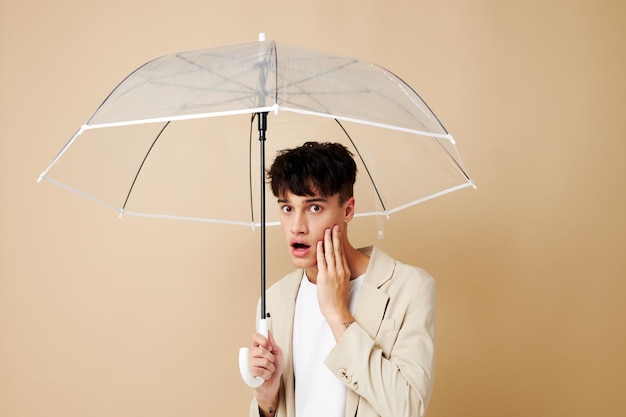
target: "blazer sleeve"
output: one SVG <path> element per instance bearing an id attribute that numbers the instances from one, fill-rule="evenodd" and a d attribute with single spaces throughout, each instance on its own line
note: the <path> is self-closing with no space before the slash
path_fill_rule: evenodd
<path id="1" fill-rule="evenodd" d="M 385 313 L 385 319 L 374 340 L 357 322 L 350 326 L 327 357 L 325 363 L 328 369 L 336 375 L 347 387 L 359 396 L 360 408 L 371 408 L 381 417 L 424 416 L 432 390 L 433 381 L 436 292 L 434 279 L 428 274 L 425 278 L 411 281 L 418 281 L 420 285 L 397 286 L 395 290 L 389 293 L 389 304 Z M 364 400 L 369 404 L 362 404 Z"/>

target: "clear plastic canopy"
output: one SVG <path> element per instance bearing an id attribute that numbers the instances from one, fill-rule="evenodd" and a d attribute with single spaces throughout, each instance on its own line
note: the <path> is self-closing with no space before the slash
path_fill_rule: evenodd
<path id="1" fill-rule="evenodd" d="M 119 212 L 133 215 L 252 225 L 258 224 L 260 182 L 258 136 L 252 115 L 268 111 L 266 163 L 270 164 L 277 150 L 294 147 L 311 140 L 342 142 L 353 152 L 359 169 L 355 191 L 358 215 L 384 215 L 473 184 L 464 167 L 452 138 L 426 104 L 410 86 L 382 67 L 350 57 L 337 56 L 269 41 L 179 53 L 152 60 L 134 71 L 115 88 L 91 117 L 70 140 L 40 177 L 86 196 Z M 274 224 L 278 217 L 268 210 L 268 223 Z"/>

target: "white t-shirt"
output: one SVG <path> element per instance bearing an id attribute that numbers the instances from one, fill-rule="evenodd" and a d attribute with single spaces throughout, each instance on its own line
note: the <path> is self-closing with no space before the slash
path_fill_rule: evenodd
<path id="1" fill-rule="evenodd" d="M 317 298 L 317 287 L 309 281 L 305 272 L 303 276 L 297 297 L 294 318 L 293 347 L 293 361 L 295 381 L 295 397 L 296 417 L 343 417 L 345 413 L 346 387 L 323 363 L 329 353 L 336 344 L 335 340 L 329 325 L 320 310 Z M 349 308 L 352 314 L 364 279 L 364 275 L 350 281 L 348 304 Z"/>

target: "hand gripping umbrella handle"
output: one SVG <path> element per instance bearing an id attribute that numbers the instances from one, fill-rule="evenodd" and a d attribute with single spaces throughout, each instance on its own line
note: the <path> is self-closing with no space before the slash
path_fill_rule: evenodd
<path id="1" fill-rule="evenodd" d="M 239 365 L 240 371 L 242 378 L 247 385 L 252 388 L 257 388 L 265 382 L 265 379 L 261 377 L 252 377 L 249 366 L 249 348 L 241 347 L 239 353 Z M 258 332 L 262 334 L 264 337 L 268 338 L 268 328 L 267 319 L 259 319 L 258 328 Z"/>

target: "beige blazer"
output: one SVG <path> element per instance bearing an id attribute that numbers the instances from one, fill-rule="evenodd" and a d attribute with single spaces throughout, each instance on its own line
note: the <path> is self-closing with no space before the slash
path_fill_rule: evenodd
<path id="1" fill-rule="evenodd" d="M 325 365 L 348 387 L 345 417 L 380 417 L 421 416 L 425 413 L 432 389 L 433 381 L 436 294 L 434 279 L 424 270 L 398 262 L 374 246 L 359 250 L 371 256 L 369 264 L 354 312 L 356 323 L 350 326 L 325 360 Z M 292 333 L 295 302 L 303 272 L 299 269 L 283 278 L 269 289 L 266 297 L 269 328 L 283 351 L 284 365 L 277 417 L 295 417 L 293 364 L 292 359 Z M 259 416 L 257 403 L 253 399 L 250 411 L 250 416 Z"/>

